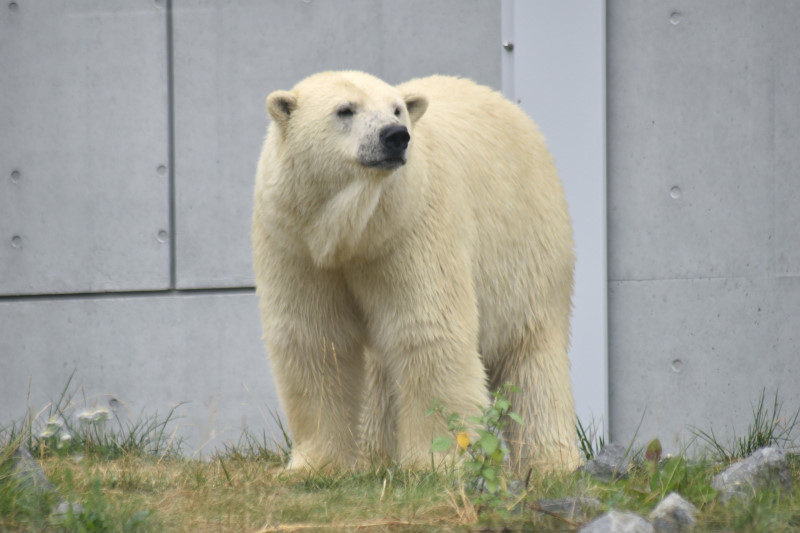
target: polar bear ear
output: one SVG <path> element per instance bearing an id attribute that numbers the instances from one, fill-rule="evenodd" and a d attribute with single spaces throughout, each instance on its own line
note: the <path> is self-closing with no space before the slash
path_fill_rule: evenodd
<path id="1" fill-rule="evenodd" d="M 405 95 L 404 99 L 412 124 L 414 123 L 422 117 L 427 109 L 428 105 L 428 101 L 425 96 L 412 94 L 410 95 Z"/>
<path id="2" fill-rule="evenodd" d="M 295 95 L 288 91 L 274 91 L 267 98 L 266 104 L 267 110 L 273 121 L 277 122 L 279 125 L 284 126 L 288 121 L 292 112 L 297 108 L 297 100 Z"/>

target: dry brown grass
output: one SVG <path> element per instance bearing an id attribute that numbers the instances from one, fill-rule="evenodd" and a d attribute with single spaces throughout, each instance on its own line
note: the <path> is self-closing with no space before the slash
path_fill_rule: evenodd
<path id="1" fill-rule="evenodd" d="M 107 503 L 107 523 L 123 526 L 140 510 L 149 510 L 153 514 L 140 527 L 144 529 L 178 531 L 304 531 L 315 530 L 338 531 L 366 530 L 375 531 L 452 530 L 476 524 L 477 514 L 463 488 L 457 489 L 445 476 L 420 476 L 402 472 L 399 479 L 393 475 L 340 473 L 333 475 L 293 474 L 285 472 L 281 466 L 258 459 L 217 458 L 207 461 L 177 459 L 159 460 L 147 457 L 133 456 L 112 460 L 76 460 L 63 457 L 46 458 L 41 462 L 45 472 L 70 500 L 85 502 L 94 487 L 98 486 Z"/>

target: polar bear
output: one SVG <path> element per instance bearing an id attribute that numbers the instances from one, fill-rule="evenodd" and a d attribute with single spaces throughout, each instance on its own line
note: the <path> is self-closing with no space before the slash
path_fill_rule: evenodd
<path id="1" fill-rule="evenodd" d="M 361 461 L 395 461 L 412 468 L 431 466 L 431 442 L 448 431 L 444 417 L 425 414 L 438 401 L 448 412 L 471 416 L 489 402 L 489 392 L 509 382 L 520 390 L 509 399 L 525 424 L 510 423 L 505 434 L 514 468 L 524 474 L 529 468 L 572 469 L 580 463 L 576 442 L 574 407 L 567 354 L 574 259 L 571 225 L 562 188 L 542 135 L 520 108 L 488 88 L 461 78 L 434 76 L 392 86 L 364 72 L 344 71 L 315 74 L 299 82 L 292 90 L 271 92 L 266 103 L 271 122 L 257 168 L 252 235 L 255 273 L 267 351 L 294 444 L 288 468 L 354 467 Z"/>

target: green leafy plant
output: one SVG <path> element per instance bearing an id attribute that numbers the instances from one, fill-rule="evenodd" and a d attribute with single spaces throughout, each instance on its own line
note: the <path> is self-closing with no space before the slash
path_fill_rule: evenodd
<path id="1" fill-rule="evenodd" d="M 120 531 L 124 533 L 138 531 L 154 531 L 158 529 L 156 524 L 151 522 L 152 510 L 146 509 L 139 510 L 126 508 L 118 508 L 104 492 L 103 481 L 98 477 L 93 477 L 89 483 L 89 489 L 83 504 L 79 507 L 70 506 L 65 514 L 57 521 L 68 531 L 87 533 L 113 531 Z"/>
<path id="2" fill-rule="evenodd" d="M 684 484 L 687 478 L 687 464 L 685 459 L 680 456 L 675 456 L 667 458 L 662 464 L 661 459 L 662 447 L 659 439 L 655 438 L 648 446 L 645 451 L 645 462 L 650 479 L 649 486 L 651 493 L 651 498 L 656 496 L 659 501 L 671 492 L 680 490 Z"/>
<path id="3" fill-rule="evenodd" d="M 445 408 L 438 403 L 428 414 L 441 413 L 447 418 L 449 435 L 438 436 L 432 443 L 431 451 L 435 453 L 448 452 L 456 444 L 459 454 L 463 459 L 463 467 L 467 478 L 475 491 L 474 503 L 479 506 L 488 506 L 502 513 L 509 511 L 503 507 L 507 497 L 507 479 L 504 466 L 504 461 L 509 452 L 502 438 L 502 430 L 511 422 L 523 424 L 521 417 L 511 410 L 511 403 L 507 396 L 520 390 L 510 384 L 506 384 L 492 393 L 492 403 L 482 409 L 480 415 L 469 417 L 465 420 L 455 413 L 447 413 Z M 474 440 L 469 437 L 468 427 L 475 428 L 473 433 L 478 436 Z"/>
<path id="4" fill-rule="evenodd" d="M 107 531 L 111 529 L 111 521 L 108 514 L 108 501 L 103 497 L 101 481 L 98 479 L 91 480 L 91 489 L 88 494 L 85 504 L 76 512 L 71 506 L 64 517 L 63 524 L 68 530 L 84 532 Z"/>

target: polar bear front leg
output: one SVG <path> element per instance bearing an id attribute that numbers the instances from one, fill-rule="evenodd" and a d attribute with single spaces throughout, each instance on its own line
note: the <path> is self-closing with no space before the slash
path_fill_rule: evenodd
<path id="1" fill-rule="evenodd" d="M 322 338 L 317 342 L 299 343 L 283 347 L 267 342 L 270 357 L 287 423 L 293 442 L 290 460 L 287 467 L 291 469 L 305 469 L 350 468 L 355 466 L 358 456 L 358 427 L 363 376 L 359 347 Z"/>
<path id="2" fill-rule="evenodd" d="M 360 415 L 363 381 L 363 326 L 354 307 L 352 298 L 339 275 L 305 264 L 301 259 L 272 254 L 269 261 L 256 262 L 257 281 L 266 345 L 282 406 L 293 441 L 290 469 L 302 468 L 353 467 L 358 455 L 358 424 Z"/>
<path id="3" fill-rule="evenodd" d="M 471 441 L 475 438 L 474 428 L 468 426 L 467 417 L 477 415 L 488 400 L 484 369 L 476 351 L 458 343 L 432 342 L 392 350 L 392 363 L 397 399 L 397 445 L 396 456 L 401 463 L 412 468 L 424 468 L 440 464 L 452 455 L 448 452 L 432 455 L 431 446 L 436 437 L 451 435 L 446 416 L 440 413 L 426 414 L 433 406 L 441 405 L 447 415 L 456 413 L 469 428 Z"/>
<path id="4" fill-rule="evenodd" d="M 519 390 L 509 396 L 513 409 L 525 422 L 522 426 L 510 420 L 504 431 L 510 451 L 511 465 L 519 476 L 525 477 L 532 467 L 536 472 L 555 471 L 569 472 L 581 465 L 575 429 L 575 411 L 567 352 L 568 340 L 568 311 L 564 310 L 559 316 L 552 316 L 547 320 L 520 329 L 522 335 L 515 347 L 504 354 L 505 359 L 492 369 L 492 388 L 499 388 L 509 382 Z"/>
<path id="5" fill-rule="evenodd" d="M 349 281 L 365 313 L 369 336 L 377 363 L 385 372 L 386 384 L 390 389 L 392 424 L 387 426 L 395 429 L 393 458 L 411 469 L 431 466 L 431 446 L 435 438 L 449 434 L 446 418 L 438 413 L 426 416 L 430 409 L 439 403 L 448 413 L 455 413 L 464 418 L 478 414 L 482 406 L 489 403 L 485 369 L 478 353 L 478 313 L 473 284 L 468 269 L 470 262 L 459 256 L 450 255 L 440 258 L 416 252 L 405 255 L 400 251 L 357 271 Z M 443 457 L 435 457 L 434 462 L 438 463 Z"/>
<path id="6" fill-rule="evenodd" d="M 364 460 L 367 466 L 388 466 L 395 458 L 397 434 L 396 419 L 394 410 L 396 402 L 393 384 L 383 359 L 378 357 L 374 350 L 368 348 L 365 352 L 365 381 L 361 425 L 361 434 Z"/>

